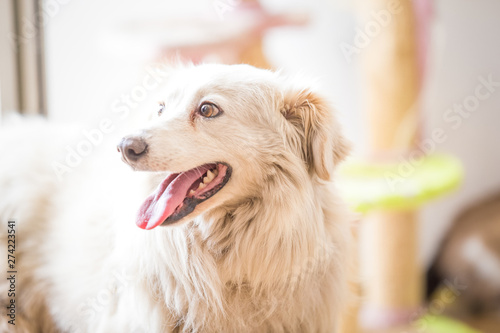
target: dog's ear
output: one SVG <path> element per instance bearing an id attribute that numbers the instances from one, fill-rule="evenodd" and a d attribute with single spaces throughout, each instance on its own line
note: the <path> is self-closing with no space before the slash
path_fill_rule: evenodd
<path id="1" fill-rule="evenodd" d="M 341 133 L 340 126 L 336 119 L 332 108 L 323 98 L 309 90 L 296 90 L 294 89 L 284 94 L 284 104 L 281 111 L 288 123 L 292 125 L 293 129 L 293 136 L 292 140 L 296 145 L 300 145 L 299 150 L 310 171 L 316 173 L 318 177 L 324 180 L 330 180 L 334 167 L 346 157 L 350 150 L 350 145 Z"/>

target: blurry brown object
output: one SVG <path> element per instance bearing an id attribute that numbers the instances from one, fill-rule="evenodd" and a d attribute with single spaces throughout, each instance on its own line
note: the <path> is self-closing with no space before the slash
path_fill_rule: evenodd
<path id="1" fill-rule="evenodd" d="M 462 286 L 456 300 L 450 307 L 450 311 L 459 315 L 472 315 L 491 312 L 496 312 L 500 315 L 500 193 L 486 199 L 463 212 L 455 221 L 442 244 L 432 268 L 431 274 L 436 274 L 441 281 L 442 285 L 455 284 Z"/>

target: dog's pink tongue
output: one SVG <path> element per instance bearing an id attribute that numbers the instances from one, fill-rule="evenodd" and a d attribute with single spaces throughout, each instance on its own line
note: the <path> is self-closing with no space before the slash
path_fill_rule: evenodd
<path id="1" fill-rule="evenodd" d="M 202 176 L 206 170 L 196 168 L 180 174 L 170 174 L 145 201 L 140 208 L 137 216 L 136 223 L 140 228 L 150 230 L 162 224 L 169 216 L 173 214 L 177 207 L 181 205 L 186 195 L 188 190 L 195 181 Z"/>

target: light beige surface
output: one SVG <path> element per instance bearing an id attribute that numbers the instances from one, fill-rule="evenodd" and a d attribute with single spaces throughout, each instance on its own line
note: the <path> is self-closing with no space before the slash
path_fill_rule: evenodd
<path id="1" fill-rule="evenodd" d="M 351 296 L 345 310 L 342 314 L 340 319 L 339 330 L 340 333 L 359 333 L 359 328 L 358 324 L 359 318 L 359 313 L 361 305 L 362 295 L 361 285 L 359 279 L 360 274 L 359 251 L 359 223 L 357 222 L 352 226 L 353 246 L 351 250 L 351 264 L 349 268 L 349 285 Z"/>
<path id="2" fill-rule="evenodd" d="M 363 60 L 364 77 L 366 81 L 366 99 L 365 103 L 368 132 L 367 142 L 369 153 L 375 156 L 391 156 L 407 153 L 413 150 L 417 141 L 419 80 L 415 31 L 415 20 L 411 1 L 373 0 L 364 2 L 359 11 L 366 27 L 374 23 L 373 13 L 384 13 L 387 19 L 386 24 L 382 24 L 377 32 L 371 32 L 369 49 Z M 362 272 L 366 303 L 376 308 L 389 309 L 409 309 L 418 307 L 422 300 L 422 274 L 417 262 L 418 252 L 418 229 L 416 212 L 412 211 L 399 212 L 381 211 L 368 213 L 362 225 L 364 236 L 361 240 L 362 244 L 368 250 L 362 253 Z"/>
<path id="3" fill-rule="evenodd" d="M 372 33 L 369 49 L 365 56 L 363 63 L 364 75 L 367 85 L 365 107 L 367 111 L 368 137 L 367 143 L 372 152 L 377 154 L 399 150 L 405 151 L 415 144 L 417 125 L 417 103 L 419 89 L 416 45 L 414 25 L 415 21 L 411 2 L 407 0 L 398 1 L 388 0 L 372 0 L 364 3 L 362 10 L 362 16 L 366 15 L 365 26 L 373 24 L 374 20 L 370 13 L 385 13 L 390 16 L 389 23 L 381 27 L 379 33 Z M 393 10 L 395 2 L 397 6 Z"/>
<path id="4" fill-rule="evenodd" d="M 365 287 L 365 298 L 368 303 L 379 308 L 410 308 L 418 306 L 422 299 L 422 276 L 417 260 L 418 242 L 417 235 L 418 226 L 416 216 L 413 211 L 404 211 L 400 212 L 373 212 L 366 216 L 363 222 L 363 250 L 362 277 Z"/>

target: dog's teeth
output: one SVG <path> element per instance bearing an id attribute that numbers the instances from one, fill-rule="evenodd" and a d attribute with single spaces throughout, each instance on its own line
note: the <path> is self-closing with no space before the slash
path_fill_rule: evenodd
<path id="1" fill-rule="evenodd" d="M 204 179 L 205 184 L 206 183 L 210 182 L 214 179 L 215 175 L 209 170 L 207 171 L 207 175 Z"/>
<path id="2" fill-rule="evenodd" d="M 218 169 L 214 169 L 213 173 L 214 177 L 217 177 L 218 175 Z"/>
<path id="3" fill-rule="evenodd" d="M 204 177 L 203 179 L 203 183 L 208 184 L 210 181 L 208 177 Z"/>
<path id="4" fill-rule="evenodd" d="M 189 193 L 190 197 L 191 196 L 195 194 L 195 190 L 190 190 Z"/>
<path id="5" fill-rule="evenodd" d="M 200 183 L 198 189 L 202 189 L 206 187 L 206 184 L 202 183 Z"/>

